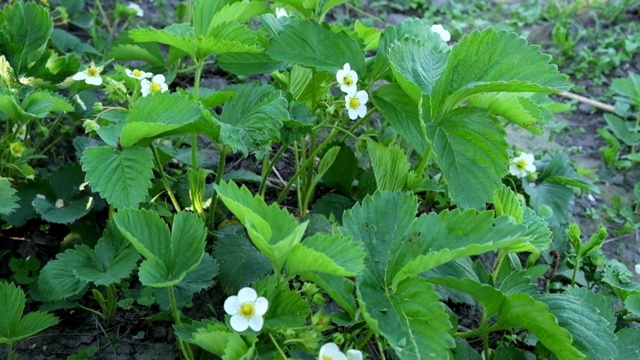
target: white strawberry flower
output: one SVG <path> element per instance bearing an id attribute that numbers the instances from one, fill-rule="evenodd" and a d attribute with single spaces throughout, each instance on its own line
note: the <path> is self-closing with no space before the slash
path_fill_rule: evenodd
<path id="1" fill-rule="evenodd" d="M 79 72 L 74 75 L 72 79 L 76 81 L 85 81 L 85 83 L 98 86 L 102 84 L 102 79 L 99 73 L 102 71 L 102 67 L 96 67 L 93 62 L 83 71 Z"/>
<path id="2" fill-rule="evenodd" d="M 277 18 L 286 17 L 288 17 L 289 16 L 287 12 L 284 8 L 276 8 L 275 14 Z"/>
<path id="3" fill-rule="evenodd" d="M 362 360 L 363 358 L 362 352 L 358 350 L 352 349 L 351 349 L 347 351 L 346 354 L 348 360 Z"/>
<path id="4" fill-rule="evenodd" d="M 154 94 L 155 93 L 168 91 L 168 87 L 165 82 L 165 78 L 163 74 L 154 75 L 151 81 L 144 79 L 141 82 L 141 92 L 144 98 L 145 97 L 150 94 Z"/>
<path id="5" fill-rule="evenodd" d="M 431 30 L 436 33 L 441 37 L 443 41 L 447 42 L 451 39 L 451 35 L 450 34 L 441 24 L 436 24 L 431 26 Z"/>
<path id="6" fill-rule="evenodd" d="M 258 297 L 257 292 L 248 286 L 239 290 L 238 295 L 231 296 L 224 301 L 224 309 L 227 314 L 231 315 L 230 324 L 233 329 L 238 332 L 242 332 L 250 328 L 255 331 L 260 331 L 264 323 L 263 315 L 267 312 L 269 303 L 267 299 L 263 297 Z"/>
<path id="7" fill-rule="evenodd" d="M 536 172 L 536 167 L 533 163 L 535 159 L 533 154 L 521 153 L 520 155 L 514 158 L 510 161 L 509 170 L 510 174 L 520 178 L 526 177 L 530 173 Z"/>
<path id="8" fill-rule="evenodd" d="M 144 16 L 144 12 L 142 8 L 137 4 L 133 3 L 129 3 L 128 6 L 130 8 L 136 11 L 136 16 L 138 17 L 142 17 Z"/>
<path id="9" fill-rule="evenodd" d="M 352 121 L 358 118 L 358 117 L 362 118 L 366 115 L 367 111 L 367 107 L 365 105 L 368 101 L 369 97 L 367 91 L 361 90 L 354 93 L 346 95 L 345 100 L 346 105 L 348 112 L 349 117 Z"/>
<path id="10" fill-rule="evenodd" d="M 338 346 L 334 343 L 330 342 L 331 343 L 324 344 L 321 348 L 319 354 L 319 360 L 348 360 L 347 356 L 341 352 Z"/>
<path id="11" fill-rule="evenodd" d="M 350 68 L 350 63 L 345 63 L 342 69 L 337 71 L 336 75 L 336 79 L 340 86 L 340 90 L 348 94 L 356 93 L 357 87 L 358 76 L 356 72 Z"/>
<path id="12" fill-rule="evenodd" d="M 15 133 L 16 137 L 22 141 L 24 141 L 27 136 L 26 133 L 27 127 L 26 129 L 26 124 L 25 124 L 18 128 L 18 126 L 16 123 L 13 127 L 12 131 Z"/>
<path id="13" fill-rule="evenodd" d="M 131 69 L 125 69 L 125 72 L 128 77 L 133 78 L 138 80 L 142 80 L 144 79 L 153 77 L 152 73 L 145 72 L 141 70 L 137 69 L 129 70 Z"/>

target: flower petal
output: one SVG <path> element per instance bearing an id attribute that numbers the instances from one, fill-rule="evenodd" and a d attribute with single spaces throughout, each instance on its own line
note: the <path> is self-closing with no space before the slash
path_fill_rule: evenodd
<path id="1" fill-rule="evenodd" d="M 348 111 L 348 115 L 351 120 L 354 120 L 358 118 L 358 114 L 356 110 L 349 108 Z"/>
<path id="2" fill-rule="evenodd" d="M 357 115 L 358 117 L 363 118 L 366 116 L 367 110 L 366 106 L 362 104 L 356 109 Z"/>
<path id="3" fill-rule="evenodd" d="M 348 360 L 361 360 L 363 359 L 362 352 L 358 350 L 351 349 L 347 351 L 346 354 Z"/>
<path id="4" fill-rule="evenodd" d="M 102 78 L 99 76 L 94 77 L 88 76 L 85 80 L 86 83 L 88 84 L 95 85 L 97 86 L 102 84 Z"/>
<path id="5" fill-rule="evenodd" d="M 79 72 L 74 75 L 72 79 L 76 81 L 79 81 L 87 79 L 88 75 L 83 71 L 84 72 Z"/>
<path id="6" fill-rule="evenodd" d="M 248 324 L 251 329 L 257 332 L 261 330 L 263 326 L 264 322 L 264 320 L 262 316 L 258 315 L 254 315 L 248 320 Z"/>
<path id="7" fill-rule="evenodd" d="M 227 298 L 224 303 L 224 309 L 227 314 L 232 315 L 236 315 L 239 311 L 241 304 L 237 296 L 234 295 Z"/>
<path id="8" fill-rule="evenodd" d="M 254 304 L 254 310 L 256 314 L 261 316 L 265 314 L 267 312 L 269 303 L 267 299 L 263 297 L 258 297 L 260 298 L 257 298 Z"/>
<path id="9" fill-rule="evenodd" d="M 242 332 L 248 329 L 249 325 L 249 320 L 248 320 L 244 317 L 240 315 L 233 315 L 230 320 L 230 325 L 232 329 L 238 332 Z"/>
<path id="10" fill-rule="evenodd" d="M 253 289 L 249 287 L 243 287 L 238 293 L 238 298 L 240 303 L 253 302 L 255 302 L 257 298 L 257 292 Z"/>
<path id="11" fill-rule="evenodd" d="M 368 102 L 369 98 L 368 94 L 366 91 L 362 90 L 356 93 L 356 95 L 360 101 L 360 104 L 364 105 L 365 104 Z"/>
<path id="12" fill-rule="evenodd" d="M 160 83 L 161 88 L 161 92 L 169 91 L 168 90 L 168 85 L 166 83 L 162 83 L 161 85 Z"/>
<path id="13" fill-rule="evenodd" d="M 158 84 L 165 83 L 166 80 L 164 75 L 160 74 L 158 74 L 154 76 L 153 75 L 152 82 Z"/>
<path id="14" fill-rule="evenodd" d="M 340 351 L 338 347 L 335 343 L 329 342 L 331 343 L 324 344 L 321 348 L 319 354 L 320 359 L 321 359 L 326 356 L 330 357 L 334 357 L 335 355 L 340 353 Z"/>

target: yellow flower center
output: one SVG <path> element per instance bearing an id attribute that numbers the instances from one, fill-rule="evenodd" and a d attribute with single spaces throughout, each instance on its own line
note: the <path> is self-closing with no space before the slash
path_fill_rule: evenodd
<path id="1" fill-rule="evenodd" d="M 528 164 L 526 160 L 522 159 L 519 159 L 515 164 L 518 170 L 525 170 Z"/>
<path id="2" fill-rule="evenodd" d="M 323 355 L 322 360 L 333 360 L 333 357 L 327 355 Z"/>
<path id="3" fill-rule="evenodd" d="M 132 75 L 135 77 L 140 77 L 144 74 L 141 73 L 143 72 L 137 69 L 135 69 L 132 71 Z"/>
<path id="4" fill-rule="evenodd" d="M 10 150 L 13 155 L 17 157 L 20 157 L 24 151 L 25 149 L 22 143 L 17 142 L 15 143 L 10 144 Z"/>
<path id="5" fill-rule="evenodd" d="M 162 88 L 161 85 L 156 83 L 152 83 L 149 90 L 152 93 L 161 92 Z"/>
<path id="6" fill-rule="evenodd" d="M 240 310 L 240 315 L 242 315 L 244 317 L 249 318 L 253 316 L 254 312 L 254 304 L 252 303 L 245 303 L 241 305 Z"/>
<path id="7" fill-rule="evenodd" d="M 345 76 L 343 79 L 343 83 L 348 86 L 351 86 L 353 83 L 353 79 L 349 76 Z"/>
<path id="8" fill-rule="evenodd" d="M 357 109 L 360 105 L 360 100 L 355 96 L 351 97 L 349 100 L 348 106 L 349 104 L 349 108 L 353 109 Z"/>
<path id="9" fill-rule="evenodd" d="M 87 75 L 91 77 L 95 77 L 99 75 L 99 72 L 97 68 L 93 66 L 90 66 L 86 71 Z"/>

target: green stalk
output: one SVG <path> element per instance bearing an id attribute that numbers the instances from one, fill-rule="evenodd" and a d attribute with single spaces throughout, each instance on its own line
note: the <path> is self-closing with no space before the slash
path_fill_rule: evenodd
<path id="1" fill-rule="evenodd" d="M 264 196 L 264 191 L 265 193 L 267 179 L 269 175 L 274 167 L 289 146 L 282 145 L 280 148 L 267 164 L 268 165 L 263 164 L 262 174 L 262 178 L 258 192 L 259 196 Z"/>
<path id="2" fill-rule="evenodd" d="M 180 311 L 177 306 L 177 302 L 174 287 L 169 285 L 168 290 L 169 298 L 173 316 L 174 318 L 174 323 L 177 325 L 181 325 L 181 316 Z M 194 360 L 193 354 L 189 344 L 184 342 L 183 340 L 178 337 L 178 343 L 182 353 L 186 360 Z"/>
<path id="3" fill-rule="evenodd" d="M 485 327 L 478 328 L 478 329 L 466 332 L 457 332 L 453 334 L 453 336 L 461 338 L 473 338 L 477 337 L 482 336 L 489 333 L 506 329 L 506 327 L 502 325 L 495 325 L 491 326 Z"/>
<path id="4" fill-rule="evenodd" d="M 216 185 L 220 184 L 224 173 L 226 162 L 226 158 L 229 148 L 225 144 L 220 151 L 219 161 L 216 173 L 215 182 Z M 218 192 L 214 191 L 209 209 L 209 226 L 212 230 L 215 225 L 215 212 L 217 208 L 218 200 L 217 193 Z"/>
<path id="5" fill-rule="evenodd" d="M 578 270 L 579 269 L 582 258 L 579 254 L 576 254 L 576 259 L 574 265 L 573 274 L 572 272 L 571 285 L 572 287 L 575 286 Z"/>
<path id="6" fill-rule="evenodd" d="M 154 162 L 156 163 L 156 167 L 161 176 L 161 180 L 167 192 L 176 211 L 179 212 L 182 210 L 172 190 L 162 167 L 158 153 L 156 147 L 152 144 L 150 145 L 154 158 Z"/>
<path id="7" fill-rule="evenodd" d="M 8 360 L 17 360 L 17 357 L 13 349 L 13 343 L 11 342 L 6 343 L 7 347 Z"/>
<path id="8" fill-rule="evenodd" d="M 194 91 L 194 95 L 195 99 L 199 99 L 200 82 L 204 65 L 204 61 L 197 61 L 195 72 L 194 87 L 193 86 Z"/>
<path id="9" fill-rule="evenodd" d="M 493 271 L 491 275 L 494 282 L 495 282 L 496 278 L 497 278 L 498 272 L 505 257 L 506 257 L 507 253 L 501 250 L 498 253 L 498 257 L 497 257 L 495 266 Z"/>
<path id="10" fill-rule="evenodd" d="M 334 128 L 324 141 L 314 149 L 314 151 L 310 153 L 308 158 L 303 161 L 302 165 L 298 166 L 299 162 L 296 162 L 297 167 L 296 171 L 288 182 L 284 189 L 283 189 L 276 202 L 279 204 L 282 202 L 288 193 L 292 185 L 295 181 L 305 170 L 309 166 L 313 164 L 315 158 L 324 148 L 328 144 L 336 138 L 336 137 L 341 131 L 337 130 L 337 128 Z M 348 117 L 339 125 L 343 125 L 350 120 Z M 337 127 L 342 129 L 342 126 Z"/>
<path id="11" fill-rule="evenodd" d="M 107 297 L 106 300 L 107 310 L 105 315 L 107 323 L 111 323 L 115 317 L 115 313 L 117 305 L 116 301 L 117 299 L 117 294 L 116 289 L 114 284 L 112 284 L 108 286 L 107 285 L 106 290 Z"/>
<path id="12" fill-rule="evenodd" d="M 277 349 L 280 355 L 282 356 L 283 360 L 287 360 L 288 359 L 286 355 L 281 348 L 271 333 L 269 333 L 269 336 L 273 343 Z"/>

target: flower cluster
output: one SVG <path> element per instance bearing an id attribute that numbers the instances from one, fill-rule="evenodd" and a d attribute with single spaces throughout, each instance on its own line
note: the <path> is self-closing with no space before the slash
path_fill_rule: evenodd
<path id="1" fill-rule="evenodd" d="M 534 154 L 522 153 L 520 155 L 514 158 L 510 161 L 509 170 L 510 174 L 519 178 L 527 177 L 527 175 L 536 171 L 536 166 L 533 164 L 534 160 Z"/>
<path id="2" fill-rule="evenodd" d="M 367 92 L 363 90 L 358 91 L 357 86 L 358 76 L 356 72 L 352 70 L 349 63 L 345 63 L 342 70 L 338 70 L 336 74 L 336 80 L 340 86 L 340 90 L 346 93 L 345 102 L 349 117 L 352 121 L 359 117 L 363 119 L 367 112 L 366 104 L 369 98 Z"/>
<path id="3" fill-rule="evenodd" d="M 145 97 L 150 94 L 168 91 L 168 87 L 164 75 L 160 74 L 155 75 L 138 69 L 126 69 L 125 72 L 128 77 L 141 81 L 140 83 L 142 96 Z M 98 86 L 102 84 L 103 80 L 100 74 L 103 68 L 95 66 L 92 62 L 85 70 L 77 73 L 73 76 L 73 80 L 80 81 L 85 81 L 85 83 Z M 85 110 L 86 108 L 82 103 L 81 105 Z"/>
<path id="4" fill-rule="evenodd" d="M 352 349 L 346 351 L 346 355 L 340 351 L 339 347 L 334 343 L 327 343 L 321 347 L 319 354 L 319 360 L 362 360 L 363 357 L 361 351 Z"/>

